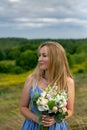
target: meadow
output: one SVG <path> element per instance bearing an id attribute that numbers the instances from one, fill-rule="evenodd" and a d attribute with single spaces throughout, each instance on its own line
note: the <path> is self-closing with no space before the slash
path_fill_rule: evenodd
<path id="1" fill-rule="evenodd" d="M 20 113 L 19 107 L 21 94 L 22 93 L 22 89 L 25 81 L 27 77 L 31 72 L 25 72 L 27 73 L 19 74 L 0 74 L 0 130 L 21 130 L 21 127 L 24 120 L 24 118 Z M 87 74 L 81 74 L 77 75 L 74 75 L 75 83 L 76 96 L 75 97 L 75 104 L 74 113 L 73 117 L 69 120 L 68 119 L 68 124 L 69 130 L 87 130 Z"/>

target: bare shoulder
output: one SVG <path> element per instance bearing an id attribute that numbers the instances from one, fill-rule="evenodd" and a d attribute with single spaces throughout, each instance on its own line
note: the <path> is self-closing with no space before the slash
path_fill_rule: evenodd
<path id="1" fill-rule="evenodd" d="M 75 87 L 74 83 L 74 79 L 70 78 L 72 77 L 67 77 L 67 81 L 68 89 L 72 89 L 70 90 L 74 89 L 74 85 Z"/>
<path id="2" fill-rule="evenodd" d="M 70 77 L 67 77 L 67 83 L 70 84 L 74 84 L 74 79 Z"/>

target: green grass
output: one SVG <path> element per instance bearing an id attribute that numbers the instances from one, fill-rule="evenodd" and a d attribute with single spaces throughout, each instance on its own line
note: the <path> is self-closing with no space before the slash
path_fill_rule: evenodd
<path id="1" fill-rule="evenodd" d="M 29 72 L 22 74 L 18 75 L 14 75 L 8 74 L 10 75 L 4 74 L 0 74 L 0 130 L 21 130 L 21 127 L 24 120 L 24 117 L 20 114 L 19 107 L 21 94 L 24 83 L 24 82 L 26 78 L 30 73 L 31 72 Z M 75 109 L 73 117 L 69 120 L 68 121 L 69 130 L 86 130 L 87 128 L 87 74 L 83 75 L 75 75 L 75 82 L 76 90 L 75 105 Z"/>
<path id="2" fill-rule="evenodd" d="M 68 121 L 69 123 L 69 130 L 87 130 L 87 74 L 83 75 L 79 75 L 75 76 L 75 88 L 76 92 L 75 97 L 75 103 L 74 114 L 72 118 Z"/>
<path id="3" fill-rule="evenodd" d="M 27 77 L 31 72 L 25 72 L 27 73 L 19 74 L 20 75 L 12 74 L 0 74 L 0 130 L 17 130 L 21 129 L 21 124 L 23 119 L 24 119 L 22 115 L 20 114 L 19 110 L 20 98 L 22 89 L 25 81 Z"/>
<path id="4" fill-rule="evenodd" d="M 17 130 L 17 129 L 19 130 L 21 125 L 20 126 L 23 117 L 20 115 L 19 108 L 19 104 L 20 100 L 21 90 L 23 86 L 24 85 L 20 85 L 20 84 L 16 86 L 15 84 L 15 86 L 13 85 L 9 87 L 9 85 L 7 90 L 7 88 L 1 89 L 0 94 L 0 130 Z"/>

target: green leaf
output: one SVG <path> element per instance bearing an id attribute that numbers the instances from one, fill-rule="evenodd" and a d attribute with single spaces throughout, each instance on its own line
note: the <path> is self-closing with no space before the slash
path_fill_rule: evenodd
<path id="1" fill-rule="evenodd" d="M 39 130 L 49 130 L 49 127 L 46 127 L 42 125 L 40 125 Z"/>
<path id="2" fill-rule="evenodd" d="M 49 109 L 53 110 L 51 109 L 56 105 L 54 100 L 52 100 L 48 102 Z"/>
<path id="3" fill-rule="evenodd" d="M 40 94 L 36 93 L 34 93 L 34 97 L 32 99 L 34 107 L 38 107 L 37 106 L 36 102 L 40 96 Z"/>
<path id="4" fill-rule="evenodd" d="M 65 113 L 61 112 L 57 112 L 54 116 L 55 121 L 58 123 L 60 123 L 68 114 L 68 112 Z"/>

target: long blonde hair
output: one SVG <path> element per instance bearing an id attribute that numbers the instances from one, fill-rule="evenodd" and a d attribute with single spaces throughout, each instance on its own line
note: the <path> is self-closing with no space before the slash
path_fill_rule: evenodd
<path id="1" fill-rule="evenodd" d="M 71 77 L 72 79 L 72 75 L 71 75 L 67 59 L 66 54 L 64 49 L 59 43 L 51 41 L 46 41 L 48 42 L 45 42 L 39 46 L 38 51 L 39 52 L 42 47 L 46 46 L 48 49 L 48 54 L 50 63 L 49 64 L 49 71 L 48 69 L 49 76 L 48 78 L 49 84 L 53 85 L 55 83 L 61 88 L 59 89 L 63 89 L 67 88 L 67 77 Z M 33 74 L 33 75 L 36 80 L 36 81 L 40 80 L 40 78 L 45 76 L 45 72 L 40 70 L 38 63 L 37 66 Z"/>

